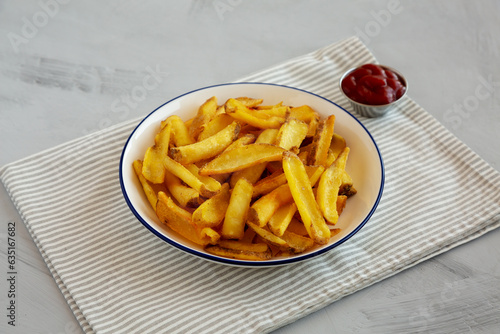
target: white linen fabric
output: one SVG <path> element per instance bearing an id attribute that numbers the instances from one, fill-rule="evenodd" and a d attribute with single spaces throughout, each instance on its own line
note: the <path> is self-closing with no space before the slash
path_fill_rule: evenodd
<path id="1" fill-rule="evenodd" d="M 378 208 L 367 225 L 347 242 L 322 256 L 300 263 L 273 268 L 248 269 L 217 264 L 185 254 L 151 234 L 134 216 L 123 199 L 118 177 L 120 155 L 127 138 L 140 120 L 132 120 L 45 151 L 7 165 L 0 169 L 0 177 L 23 219 L 54 278 L 85 332 L 90 333 L 265 333 L 292 322 L 341 298 L 498 227 L 500 222 L 500 174 L 456 138 L 410 98 L 406 96 L 401 108 L 381 118 L 369 119 L 355 114 L 371 133 L 379 146 L 385 164 L 386 178 L 384 193 Z M 281 84 L 307 90 L 336 102 L 348 110 L 352 110 L 339 91 L 338 81 L 343 72 L 352 67 L 376 60 L 359 39 L 353 37 L 249 76 L 240 80 Z"/>

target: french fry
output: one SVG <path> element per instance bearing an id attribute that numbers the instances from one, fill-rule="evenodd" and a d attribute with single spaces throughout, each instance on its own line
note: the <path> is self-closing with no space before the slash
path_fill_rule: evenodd
<path id="1" fill-rule="evenodd" d="M 337 198 L 336 207 L 339 217 L 340 216 L 344 209 L 347 201 L 347 196 L 343 195 L 339 195 Z"/>
<path id="2" fill-rule="evenodd" d="M 164 179 L 165 169 L 163 165 L 162 160 L 163 156 L 168 155 L 169 146 L 171 134 L 171 125 L 169 124 L 161 129 L 159 133 L 155 137 L 155 146 L 150 147 L 146 150 L 143 163 L 141 172 L 144 177 L 149 181 L 153 183 L 158 184 L 163 183 Z"/>
<path id="3" fill-rule="evenodd" d="M 160 221 L 165 224 L 171 229 L 183 237 L 197 244 L 204 246 L 210 243 L 211 239 L 210 237 L 203 237 L 193 224 L 191 218 L 191 213 L 180 207 L 175 204 L 172 199 L 163 192 L 158 192 L 158 200 L 156 208 L 156 212 Z"/>
<path id="4" fill-rule="evenodd" d="M 290 108 L 290 112 L 289 117 L 298 119 L 303 121 L 308 124 L 308 132 L 306 137 L 311 137 L 315 135 L 317 127 L 319 123 L 320 118 L 318 113 L 313 110 L 310 106 L 304 105 L 298 107 Z"/>
<path id="5" fill-rule="evenodd" d="M 251 144 L 255 142 L 255 135 L 251 134 L 245 134 L 236 140 L 226 148 L 225 152 L 229 151 L 236 148 Z M 225 182 L 232 176 L 232 173 L 224 173 L 222 174 L 215 174 L 211 175 L 212 178 L 216 180 L 221 184 Z M 235 185 L 231 185 L 232 187 Z"/>
<path id="6" fill-rule="evenodd" d="M 335 116 L 331 114 L 328 118 L 320 122 L 316 131 L 314 138 L 312 147 L 310 152 L 308 156 L 308 165 L 321 165 L 327 167 L 326 163 L 327 159 L 328 152 L 332 139 L 334 131 Z"/>
<path id="7" fill-rule="evenodd" d="M 283 101 L 282 101 L 278 103 L 273 105 L 259 105 L 254 109 L 261 110 L 266 110 L 271 109 L 282 106 L 283 105 Z"/>
<path id="8" fill-rule="evenodd" d="M 222 236 L 227 239 L 243 239 L 245 224 L 251 200 L 252 188 L 252 184 L 243 178 L 238 180 L 231 192 L 229 204 L 225 212 L 225 216 L 221 231 Z"/>
<path id="9" fill-rule="evenodd" d="M 314 137 L 315 133 L 316 134 L 319 123 L 320 123 L 319 118 L 315 118 L 309 122 L 309 127 L 308 132 L 306 136 L 307 137 Z"/>
<path id="10" fill-rule="evenodd" d="M 217 115 L 206 124 L 202 128 L 202 132 L 198 135 L 197 140 L 200 141 L 208 138 L 214 135 L 225 128 L 229 125 L 234 122 L 234 119 L 230 116 L 224 113 L 222 113 Z"/>
<path id="11" fill-rule="evenodd" d="M 313 110 L 310 106 L 306 105 L 302 105 L 302 106 L 290 108 L 290 112 L 289 117 L 297 119 L 303 121 L 307 123 L 311 122 L 314 119 L 319 119 L 319 114 Z"/>
<path id="12" fill-rule="evenodd" d="M 218 226 L 224 218 L 227 209 L 229 204 L 229 200 L 231 195 L 229 191 L 229 185 L 225 182 L 218 193 L 203 203 L 193 212 L 192 216 L 192 220 L 195 225 L 199 227 L 209 227 L 213 228 Z"/>
<path id="13" fill-rule="evenodd" d="M 256 224 L 261 227 L 265 226 L 280 206 L 291 203 L 294 200 L 288 184 L 283 184 L 260 198 L 251 205 L 248 216 L 248 221 Z M 319 179 L 324 170 L 323 166 L 319 166 L 311 169 L 311 175 L 309 180 L 311 185 L 314 185 Z"/>
<path id="14" fill-rule="evenodd" d="M 262 104 L 263 100 L 264 99 L 257 99 L 246 97 L 239 97 L 235 99 L 248 108 L 254 108 Z"/>
<path id="15" fill-rule="evenodd" d="M 234 172 L 231 176 L 230 183 L 231 187 L 234 187 L 236 183 L 240 178 L 244 178 L 248 180 L 253 185 L 261 176 L 266 167 L 267 161 L 250 167 L 245 169 Z M 255 143 L 260 144 L 273 144 L 276 140 L 278 129 L 267 129 L 262 131 L 260 135 L 257 138 Z"/>
<path id="16" fill-rule="evenodd" d="M 266 144 L 250 144 L 245 146 L 236 148 L 229 151 L 225 151 L 215 158 L 203 166 L 200 170 L 201 175 L 221 174 L 241 170 L 258 164 L 263 162 L 272 161 L 277 161 L 281 160 L 281 156 L 285 150 L 277 146 Z"/>
<path id="17" fill-rule="evenodd" d="M 348 197 L 350 197 L 356 194 L 357 190 L 354 188 L 352 179 L 350 175 L 345 171 L 342 176 L 342 180 L 341 185 L 339 191 L 339 195 L 344 195 Z"/>
<path id="18" fill-rule="evenodd" d="M 247 221 L 248 226 L 254 230 L 265 242 L 270 244 L 271 245 L 280 248 L 278 249 L 286 250 L 289 248 L 288 245 L 285 240 L 275 235 L 269 231 L 255 224 L 248 222 Z"/>
<path id="19" fill-rule="evenodd" d="M 185 183 L 200 193 L 204 197 L 209 198 L 216 194 L 218 190 L 210 189 L 184 166 L 167 156 L 163 158 L 163 163 L 166 169 L 167 170 L 179 178 Z"/>
<path id="20" fill-rule="evenodd" d="M 206 190 L 210 193 L 216 193 L 220 190 L 221 186 L 221 183 L 209 176 L 199 174 L 199 168 L 194 164 L 190 164 L 185 166 L 185 168 L 191 172 L 194 176 L 204 184 Z M 203 196 L 206 197 L 208 196 Z"/>
<path id="21" fill-rule="evenodd" d="M 324 219 L 313 193 L 311 183 L 307 175 L 304 165 L 298 156 L 288 151 L 283 153 L 283 167 L 290 190 L 305 227 L 308 232 L 310 237 L 318 244 L 327 244 L 330 237 L 330 231 Z"/>
<path id="22" fill-rule="evenodd" d="M 330 166 L 337 158 L 342 152 L 346 146 L 346 144 L 345 139 L 341 136 L 335 133 L 334 132 L 328 153 L 326 164 L 326 167 Z"/>
<path id="23" fill-rule="evenodd" d="M 254 143 L 256 138 L 255 135 L 251 134 L 245 134 L 237 139 L 226 148 L 225 151 L 226 152 L 236 148 L 242 147 L 246 145 Z"/>
<path id="24" fill-rule="evenodd" d="M 156 211 L 157 196 L 155 191 L 152 186 L 151 186 L 143 175 L 142 172 L 142 162 L 139 160 L 135 160 L 133 163 L 133 167 L 136 174 L 142 186 L 144 192 L 150 204 L 155 211 Z"/>
<path id="25" fill-rule="evenodd" d="M 189 135 L 193 138 L 198 138 L 198 135 L 203 131 L 203 127 L 215 116 L 218 105 L 217 104 L 217 97 L 213 96 L 200 106 L 197 113 L 189 127 Z"/>
<path id="26" fill-rule="evenodd" d="M 349 148 L 347 146 L 331 166 L 325 170 L 319 181 L 317 189 L 317 202 L 324 217 L 329 224 L 336 224 L 339 217 L 337 210 L 337 199 L 349 152 Z"/>
<path id="27" fill-rule="evenodd" d="M 165 173 L 165 179 L 164 183 L 166 187 L 172 196 L 181 206 L 186 207 L 198 207 L 202 201 L 198 192 L 194 189 L 183 184 L 179 178 L 167 170 Z"/>
<path id="28" fill-rule="evenodd" d="M 266 129 L 262 130 L 257 138 L 256 143 L 273 144 L 275 143 L 279 132 L 279 129 Z"/>
<path id="29" fill-rule="evenodd" d="M 194 143 L 194 139 L 190 135 L 187 127 L 180 117 L 176 115 L 172 115 L 165 120 L 161 122 L 161 128 L 163 128 L 169 124 L 171 124 L 172 130 L 172 139 L 173 145 L 178 146 L 176 147 L 187 145 Z"/>
<path id="30" fill-rule="evenodd" d="M 256 117 L 261 118 L 279 117 L 285 119 L 287 114 L 288 113 L 290 108 L 287 106 L 280 105 L 276 105 L 274 106 L 269 106 L 266 108 L 258 108 L 253 110 L 253 113 Z"/>
<path id="31" fill-rule="evenodd" d="M 330 148 L 336 157 L 338 157 L 342 151 L 343 151 L 346 146 L 346 142 L 344 138 L 340 135 L 336 133 L 334 133 L 332 137 Z"/>
<path id="32" fill-rule="evenodd" d="M 271 232 L 277 236 L 281 237 L 287 228 L 297 210 L 296 204 L 292 202 L 292 203 L 282 206 L 275 211 L 274 215 L 269 219 L 268 226 Z"/>
<path id="33" fill-rule="evenodd" d="M 237 120 L 261 129 L 275 128 L 277 129 L 286 121 L 284 117 L 273 116 L 265 119 L 255 116 L 249 108 L 244 105 L 239 101 L 235 99 L 230 99 L 226 102 L 225 107 L 226 113 L 232 117 Z"/>
<path id="34" fill-rule="evenodd" d="M 218 245 L 209 245 L 204 249 L 208 252 L 215 255 L 231 258 L 242 260 L 249 260 L 254 261 L 267 260 L 271 259 L 272 254 L 267 244 L 263 243 L 251 244 L 237 241 L 223 240 L 225 241 L 220 241 Z"/>
<path id="35" fill-rule="evenodd" d="M 211 158 L 217 155 L 226 149 L 233 141 L 237 139 L 240 129 L 239 123 L 234 122 L 212 136 L 192 144 L 176 147 L 172 147 L 170 150 L 171 157 L 176 161 L 184 165 Z"/>
<path id="36" fill-rule="evenodd" d="M 252 197 L 255 198 L 261 195 L 266 194 L 286 183 L 286 178 L 282 169 L 281 169 L 268 176 L 259 180 L 256 184 L 254 184 Z"/>
<path id="37" fill-rule="evenodd" d="M 248 222 L 251 222 L 261 227 L 265 226 L 280 206 L 293 202 L 293 198 L 287 183 L 266 194 L 252 204 L 249 211 L 248 216 Z"/>
<path id="38" fill-rule="evenodd" d="M 313 247 L 314 246 L 314 242 L 311 238 L 302 236 L 289 231 L 284 231 L 284 232 L 281 237 L 287 244 L 293 253 L 301 253 Z"/>
<path id="39" fill-rule="evenodd" d="M 294 118 L 288 118 L 284 124 L 280 128 L 276 142 L 276 145 L 281 147 L 287 150 L 298 150 L 302 142 L 306 136 L 308 131 L 308 125 L 304 122 Z"/>

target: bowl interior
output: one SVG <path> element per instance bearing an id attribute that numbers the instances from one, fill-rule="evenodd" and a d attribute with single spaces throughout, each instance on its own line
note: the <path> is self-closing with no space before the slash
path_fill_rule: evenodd
<path id="1" fill-rule="evenodd" d="M 384 171 L 381 155 L 371 135 L 355 117 L 340 107 L 324 98 L 302 90 L 278 85 L 255 83 L 239 83 L 214 86 L 193 91 L 178 97 L 164 104 L 151 113 L 138 125 L 129 138 L 124 148 L 120 164 L 120 180 L 125 200 L 138 219 L 154 234 L 178 248 L 196 256 L 221 263 L 245 266 L 271 266 L 301 261 L 322 254 L 347 240 L 366 223 L 374 211 L 381 197 L 384 180 Z M 285 105 L 298 106 L 306 104 L 314 109 L 324 118 L 331 114 L 336 114 L 335 132 L 343 136 L 351 150 L 347 165 L 347 171 L 352 177 L 357 194 L 350 198 L 336 226 L 342 231 L 330 239 L 329 244 L 315 247 L 307 252 L 291 257 L 278 257 L 268 261 L 246 261 L 223 258 L 206 253 L 201 246 L 192 243 L 178 235 L 160 222 L 147 200 L 132 167 L 133 160 L 142 159 L 146 150 L 154 141 L 154 136 L 159 130 L 161 121 L 174 114 L 186 120 L 194 116 L 202 103 L 212 96 L 216 96 L 220 105 L 230 98 L 245 96 L 264 99 L 264 104 L 275 104 L 283 101 Z"/>

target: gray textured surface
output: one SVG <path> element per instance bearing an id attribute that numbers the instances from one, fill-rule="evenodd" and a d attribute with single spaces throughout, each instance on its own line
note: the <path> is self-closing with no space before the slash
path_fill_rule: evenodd
<path id="1" fill-rule="evenodd" d="M 0 166 L 126 119 L 143 116 L 165 101 L 186 91 L 206 85 L 230 81 L 292 57 L 298 56 L 357 33 L 380 61 L 403 72 L 411 84 L 409 95 L 496 169 L 500 170 L 500 67 L 498 61 L 500 54 L 500 2 L 494 0 L 473 2 L 465 0 L 427 1 L 272 1 L 207 0 L 151 2 L 129 1 L 0 1 Z M 280 329 L 275 333 L 404 333 L 408 332 L 437 333 L 500 333 L 500 231 L 497 230 L 345 298 L 307 317 Z M 0 283 L 1 333 L 80 333 L 79 326 L 49 273 L 5 190 L 0 186 L 1 223 L 0 266 L 5 277 L 7 270 L 7 222 L 16 221 L 17 299 L 16 328 L 7 325 L 7 282 L 3 278 Z M 157 85 L 142 96 L 137 95 L 145 77 L 151 70 L 157 73 Z"/>

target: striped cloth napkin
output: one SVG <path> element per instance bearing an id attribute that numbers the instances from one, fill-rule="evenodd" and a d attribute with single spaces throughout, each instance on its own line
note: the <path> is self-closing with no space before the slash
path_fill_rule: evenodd
<path id="1" fill-rule="evenodd" d="M 305 262 L 274 268 L 247 269 L 212 263 L 183 253 L 151 234 L 131 213 L 122 196 L 118 178 L 118 168 L 122 146 L 140 120 L 132 120 L 56 147 L 5 166 L 0 171 L 0 176 L 58 285 L 85 332 L 90 333 L 266 333 L 290 323 L 341 298 L 498 227 L 500 223 L 500 175 L 407 96 L 400 109 L 377 119 L 359 118 L 372 134 L 379 146 L 385 163 L 386 179 L 384 194 L 377 210 L 365 227 L 347 242 L 324 255 Z M 347 102 L 340 94 L 337 83 L 342 73 L 348 68 L 376 60 L 359 40 L 353 37 L 249 76 L 241 80 L 283 84 L 307 90 L 328 98 L 351 110 Z"/>

